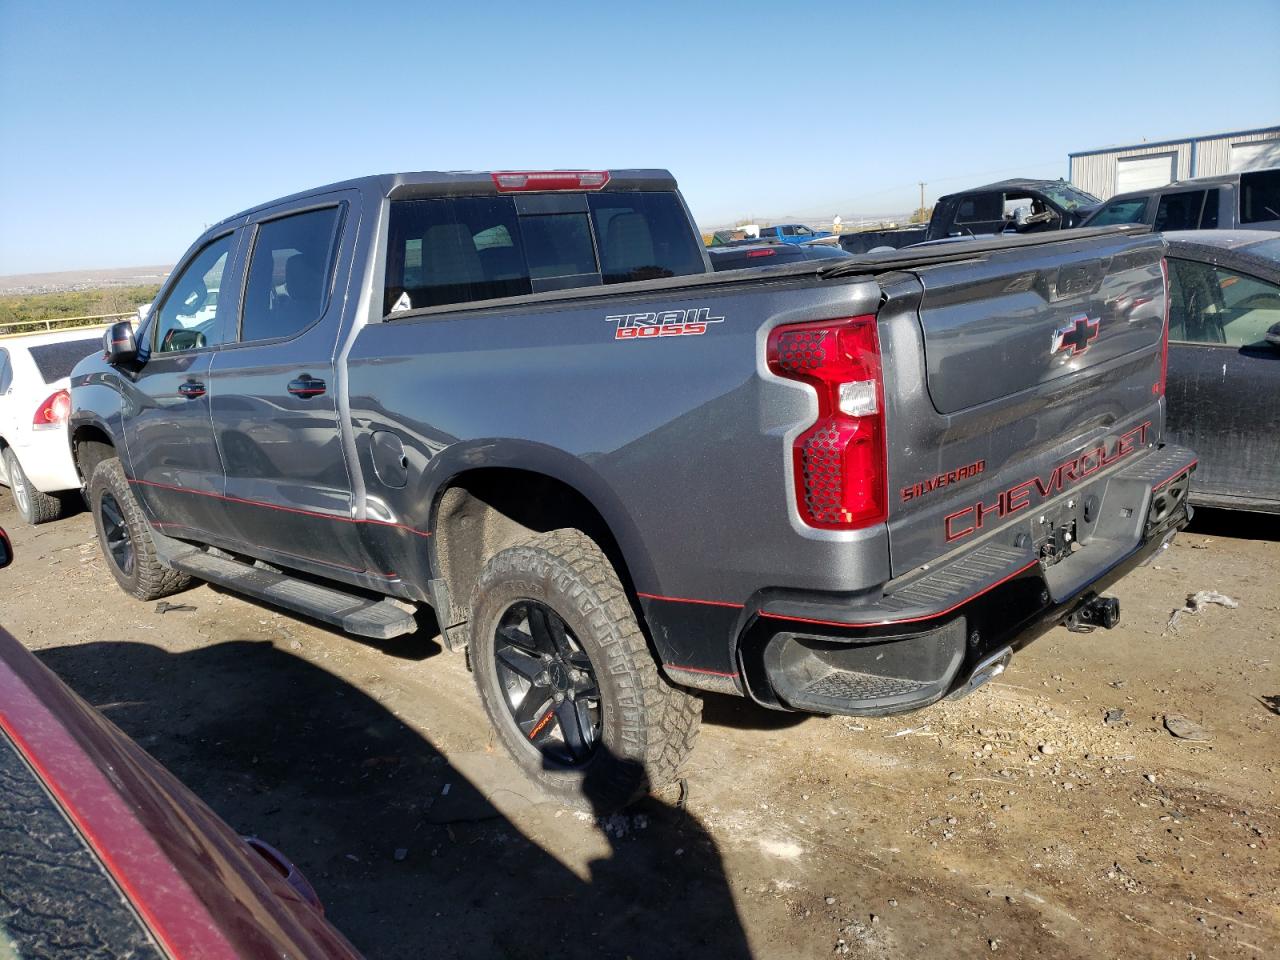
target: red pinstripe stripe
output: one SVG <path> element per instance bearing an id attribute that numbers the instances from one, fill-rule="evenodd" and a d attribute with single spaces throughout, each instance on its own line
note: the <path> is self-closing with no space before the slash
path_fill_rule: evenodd
<path id="1" fill-rule="evenodd" d="M 997 581 L 942 610 L 914 617 L 861 622 L 848 622 L 803 618 L 761 611 L 760 616 L 765 618 L 828 626 L 853 627 L 889 626 L 935 619 L 952 612 L 967 603 L 989 592 L 1037 565 L 1040 560 L 1032 560 L 1028 564 Z"/>
<path id="2" fill-rule="evenodd" d="M 1198 459 L 1193 459 L 1190 464 L 1179 469 L 1164 480 L 1152 487 L 1153 492 L 1161 488 L 1180 476 L 1194 468 L 1198 465 Z"/>
<path id="3" fill-rule="evenodd" d="M 403 530 L 421 537 L 431 537 L 430 531 L 421 531 L 403 524 L 373 519 L 361 519 L 337 516 L 304 509 L 279 505 L 156 482 L 137 479 L 129 479 L 130 484 L 143 485 L 230 502 L 339 522 L 385 526 Z"/>
<path id="4" fill-rule="evenodd" d="M 671 597 L 641 592 L 637 592 L 637 596 L 648 599 L 669 602 L 723 607 L 737 609 L 743 609 L 743 604 L 724 601 Z"/>

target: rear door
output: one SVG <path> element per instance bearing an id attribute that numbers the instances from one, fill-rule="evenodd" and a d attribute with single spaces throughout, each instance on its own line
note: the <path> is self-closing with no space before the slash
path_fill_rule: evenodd
<path id="1" fill-rule="evenodd" d="M 1169 259 L 1171 289 L 1167 432 L 1171 441 L 1193 448 L 1201 459 L 1191 494 L 1280 502 L 1280 350 L 1265 341 L 1266 330 L 1280 321 L 1280 285 L 1219 265 L 1173 257 Z"/>
<path id="2" fill-rule="evenodd" d="M 353 488 L 341 441 L 335 356 L 350 274 L 359 207 L 358 192 L 346 191 L 273 208 L 252 218 L 247 227 L 244 297 L 227 343 L 213 356 L 210 377 L 212 431 L 225 468 L 226 508 L 233 537 L 254 551 L 359 572 L 365 569 L 357 526 L 353 521 Z"/>
<path id="3" fill-rule="evenodd" d="M 122 411 L 125 441 L 130 458 L 134 490 L 161 530 L 180 537 L 223 528 L 223 470 L 214 441 L 209 402 L 209 366 L 214 351 L 233 329 L 239 291 L 241 230 L 236 225 L 204 241 L 175 272 L 178 277 L 168 287 L 141 334 L 145 361 L 134 378 L 123 378 Z"/>

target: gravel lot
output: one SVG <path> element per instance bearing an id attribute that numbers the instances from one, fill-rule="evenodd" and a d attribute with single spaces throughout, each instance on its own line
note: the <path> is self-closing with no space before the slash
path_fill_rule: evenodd
<path id="1" fill-rule="evenodd" d="M 700 744 L 688 768 L 688 804 L 679 809 L 674 791 L 607 820 L 562 810 L 538 797 L 495 746 L 462 658 L 443 654 L 430 632 L 375 646 L 202 586 L 174 599 L 198 609 L 164 614 L 124 596 L 105 571 L 87 514 L 40 528 L 25 527 L 0 489 L 0 523 L 11 532 L 19 560 L 0 575 L 0 623 L 242 831 L 267 837 L 297 861 L 319 889 L 332 919 L 373 960 L 429 957 L 756 958 L 833 956 L 888 958 L 1012 957 L 1280 957 L 1280 645 L 1280 522 L 1204 513 L 1167 553 L 1117 585 L 1125 620 L 1117 630 L 1080 636 L 1059 628 L 1020 654 L 1003 678 L 968 700 L 886 720 L 802 717 L 761 711 L 741 701 L 709 696 Z M 1167 631 L 1169 615 L 1197 590 L 1219 590 L 1240 601 L 1238 609 L 1212 605 Z M 1208 741 L 1177 739 L 1165 727 L 1167 716 L 1181 716 L 1208 729 Z"/>

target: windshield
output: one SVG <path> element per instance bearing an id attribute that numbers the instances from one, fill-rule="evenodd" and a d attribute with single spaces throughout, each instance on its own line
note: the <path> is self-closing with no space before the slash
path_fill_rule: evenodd
<path id="1" fill-rule="evenodd" d="M 1099 199 L 1066 183 L 1043 186 L 1043 193 L 1064 210 L 1073 211 L 1082 207 L 1095 206 L 1101 203 Z"/>

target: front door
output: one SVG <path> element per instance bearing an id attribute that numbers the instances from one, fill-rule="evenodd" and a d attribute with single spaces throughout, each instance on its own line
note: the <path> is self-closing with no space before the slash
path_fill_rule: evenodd
<path id="1" fill-rule="evenodd" d="M 1166 432 L 1171 442 L 1191 447 L 1201 459 L 1191 491 L 1229 506 L 1232 498 L 1280 502 L 1280 349 L 1266 342 L 1266 331 L 1280 320 L 1280 286 L 1221 266 L 1171 257 L 1168 261 L 1170 272 L 1170 341 L 1167 391 L 1168 419 Z"/>
<path id="2" fill-rule="evenodd" d="M 141 333 L 143 362 L 134 377 L 125 379 L 122 412 L 133 489 L 156 527 L 175 537 L 192 537 L 223 529 L 223 470 L 214 439 L 210 410 L 209 371 L 213 352 L 226 336 L 227 317 L 234 314 L 238 294 L 236 252 L 241 232 L 233 228 L 203 244 L 184 263 Z"/>
<path id="3" fill-rule="evenodd" d="M 213 356 L 211 379 L 213 429 L 225 468 L 227 505 L 237 537 L 263 559 L 337 575 L 365 571 L 359 526 L 353 519 L 353 488 L 341 437 L 335 360 L 353 254 L 358 196 L 344 193 L 269 211 L 250 224 L 244 298 L 236 336 Z"/>

